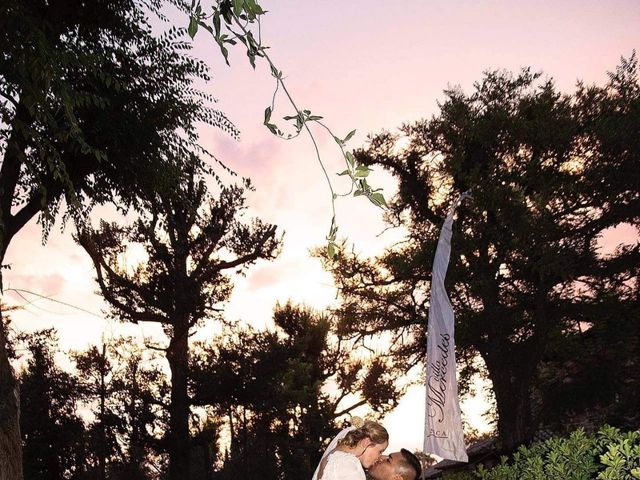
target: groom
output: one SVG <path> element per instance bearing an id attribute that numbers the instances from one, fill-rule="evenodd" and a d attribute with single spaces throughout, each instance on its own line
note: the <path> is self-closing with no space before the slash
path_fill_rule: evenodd
<path id="1" fill-rule="evenodd" d="M 421 464 L 418 458 L 409 451 L 405 449 L 401 449 L 401 451 L 391 453 L 387 456 L 383 456 L 373 465 L 368 470 L 368 475 L 374 480 L 418 480 L 421 474 Z"/>

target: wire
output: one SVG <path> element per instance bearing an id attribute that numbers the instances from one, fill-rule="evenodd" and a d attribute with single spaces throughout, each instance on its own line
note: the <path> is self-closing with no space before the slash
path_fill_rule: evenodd
<path id="1" fill-rule="evenodd" d="M 18 294 L 23 299 L 29 303 L 26 304 L 35 306 L 49 313 L 60 314 L 62 315 L 62 313 L 54 312 L 49 312 L 41 307 L 36 306 L 33 301 L 31 301 L 22 294 L 32 295 L 41 299 L 50 301 L 88 314 L 101 319 L 104 319 L 104 317 L 82 307 L 77 306 L 70 303 L 55 299 L 49 296 L 47 296 L 31 291 L 23 289 L 15 288 L 8 288 L 4 291 L 12 291 Z"/>

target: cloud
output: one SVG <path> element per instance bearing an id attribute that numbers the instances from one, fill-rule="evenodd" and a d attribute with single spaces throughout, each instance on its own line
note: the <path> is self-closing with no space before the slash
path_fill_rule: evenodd
<path id="1" fill-rule="evenodd" d="M 270 264 L 262 267 L 255 268 L 250 274 L 248 278 L 247 289 L 252 290 L 258 290 L 264 288 L 271 288 L 285 280 L 290 275 L 293 265 L 279 265 Z"/>
<path id="2" fill-rule="evenodd" d="M 63 276 L 57 273 L 51 273 L 45 275 L 23 274 L 12 275 L 7 283 L 6 287 L 30 291 L 46 297 L 53 297 L 62 293 L 65 287 L 65 280 Z"/>

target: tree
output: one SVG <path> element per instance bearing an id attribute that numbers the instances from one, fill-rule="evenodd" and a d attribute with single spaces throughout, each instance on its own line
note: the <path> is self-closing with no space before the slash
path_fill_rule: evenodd
<path id="1" fill-rule="evenodd" d="M 92 472 L 93 478 L 126 478 L 133 480 L 150 478 L 149 465 L 151 455 L 159 450 L 158 440 L 149 433 L 166 426 L 157 411 L 159 405 L 163 404 L 166 379 L 152 356 L 144 355 L 143 347 L 139 346 L 132 338 L 124 337 L 105 342 L 99 347 L 93 346 L 84 351 L 72 354 L 76 363 L 79 397 L 90 407 L 95 419 L 88 427 L 90 453 L 97 461 Z"/>
<path id="2" fill-rule="evenodd" d="M 631 297 L 622 302 L 603 301 L 597 316 L 598 320 L 591 325 L 583 323 L 577 328 L 550 340 L 552 347 L 540 364 L 533 394 L 534 407 L 546 428 L 556 432 L 568 433 L 579 426 L 595 429 L 602 425 L 607 424 L 627 430 L 637 430 L 640 426 L 640 413 L 637 407 L 637 392 L 640 387 L 640 328 L 637 284 L 635 289 L 616 293 Z M 602 295 L 610 295 L 604 291 Z"/>
<path id="3" fill-rule="evenodd" d="M 185 152 L 197 150 L 194 121 L 202 120 L 234 133 L 235 129 L 222 114 L 208 107 L 210 99 L 193 89 L 193 78 L 207 79 L 205 64 L 185 56 L 183 51 L 189 47 L 180 38 L 180 31 L 174 30 L 159 39 L 153 37 L 144 9 L 157 14 L 158 1 L 130 0 L 86 2 L 78 0 L 30 1 L 9 0 L 0 6 L 0 156 L 0 264 L 15 234 L 39 213 L 46 235 L 60 209 L 65 206 L 65 217 L 81 224 L 94 204 L 116 201 L 123 208 L 136 204 L 138 193 L 169 187 L 175 174 L 186 166 L 183 162 L 199 159 Z M 16 480 L 22 478 L 18 408 L 14 392 L 17 386 L 7 358 L 4 331 L 0 333 L 0 479 Z"/>
<path id="4" fill-rule="evenodd" d="M 104 342 L 99 350 L 95 345 L 87 351 L 74 356 L 80 377 L 84 379 L 79 386 L 85 400 L 97 402 L 99 409 L 96 416 L 97 436 L 94 442 L 96 455 L 98 460 L 97 479 L 105 480 L 107 457 L 111 457 L 115 453 L 116 447 L 115 433 L 111 427 L 120 422 L 119 417 L 107 409 L 107 398 L 115 393 L 111 384 L 113 373 L 113 364 L 107 356 L 107 346 Z"/>
<path id="5" fill-rule="evenodd" d="M 474 198 L 460 206 L 454 234 L 447 286 L 456 315 L 456 345 L 463 364 L 463 383 L 475 369 L 473 360 L 480 354 L 493 387 L 497 407 L 499 436 L 507 450 L 529 438 L 538 419 L 532 417 L 531 392 L 542 360 L 552 352 L 551 340 L 575 331 L 578 324 L 597 325 L 602 310 L 637 303 L 638 245 L 620 247 L 612 256 L 599 255 L 599 240 L 606 230 L 622 223 L 638 226 L 640 207 L 638 158 L 640 122 L 640 91 L 635 54 L 621 64 L 605 87 L 579 85 L 573 96 L 559 93 L 551 80 L 540 82 L 540 76 L 525 69 L 515 76 L 505 72 L 487 72 L 469 96 L 457 88 L 446 91 L 447 98 L 434 118 L 404 125 L 400 130 L 408 146 L 398 150 L 399 136 L 386 132 L 371 138 L 368 148 L 355 153 L 362 164 L 383 166 L 397 178 L 400 187 L 386 218 L 391 224 L 407 226 L 408 240 L 373 260 L 345 254 L 336 262 L 327 261 L 341 293 L 340 328 L 361 340 L 386 332 L 394 333 L 390 355 L 409 367 L 423 361 L 430 271 L 441 224 L 451 200 L 470 188 Z"/>
<path id="6" fill-rule="evenodd" d="M 23 340 L 27 345 L 30 356 L 25 369 L 20 378 L 21 386 L 21 430 L 24 437 L 24 451 L 25 455 L 24 470 L 25 478 L 29 480 L 81 479 L 85 470 L 87 451 L 85 426 L 82 420 L 77 414 L 77 406 L 79 398 L 77 380 L 55 364 L 54 356 L 58 353 L 57 334 L 50 328 L 27 336 Z"/>
<path id="7" fill-rule="evenodd" d="M 218 199 L 208 196 L 205 182 L 194 175 L 184 175 L 178 193 L 159 193 L 147 201 L 147 210 L 131 227 L 103 223 L 98 231 L 85 230 L 77 239 L 89 254 L 95 267 L 101 292 L 115 317 L 134 322 L 148 321 L 161 324 L 170 344 L 164 349 L 171 372 L 171 397 L 168 409 L 170 416 L 167 444 L 169 453 L 169 474 L 171 479 L 189 478 L 189 429 L 190 401 L 188 389 L 189 371 L 189 334 L 207 318 L 222 320 L 222 306 L 231 294 L 233 286 L 229 272 L 240 273 L 259 259 L 271 259 L 277 252 L 280 240 L 276 238 L 276 227 L 256 219 L 248 225 L 241 222 L 240 215 L 244 207 L 243 189 L 237 186 L 221 187 Z M 128 244 L 142 244 L 149 258 L 130 273 L 118 260 Z"/>
<path id="8" fill-rule="evenodd" d="M 0 302 L 0 429 L 0 466 L 4 466 L 0 472 L 0 479 L 12 480 L 18 475 L 22 476 L 22 467 L 21 444 L 20 426 L 18 422 L 19 414 L 19 389 L 9 360 L 13 353 L 12 344 L 7 340 L 9 331 L 8 325 L 10 321 L 5 312 L 8 310 L 4 304 Z"/>
<path id="9" fill-rule="evenodd" d="M 337 422 L 356 408 L 365 404 L 381 415 L 395 406 L 399 393 L 393 382 L 394 375 L 386 369 L 383 362 L 355 355 L 351 343 L 336 335 L 334 318 L 307 308 L 288 304 L 275 308 L 273 317 L 275 328 L 266 332 L 236 327 L 211 343 L 198 345 L 192 361 L 193 404 L 214 408 L 211 415 L 225 419 L 231 435 L 230 449 L 219 474 L 226 478 L 250 475 L 255 478 L 310 478 L 327 440 L 334 436 Z"/>
<path id="10" fill-rule="evenodd" d="M 221 429 L 220 430 L 221 423 L 220 419 L 208 417 L 201 423 L 196 426 L 196 430 L 192 437 L 191 450 L 191 466 L 190 473 L 193 480 L 212 480 L 214 478 L 214 467 L 219 457 L 219 444 Z"/>

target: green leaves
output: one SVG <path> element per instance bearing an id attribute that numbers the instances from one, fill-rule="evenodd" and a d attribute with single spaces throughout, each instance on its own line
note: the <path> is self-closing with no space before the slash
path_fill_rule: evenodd
<path id="1" fill-rule="evenodd" d="M 608 435 L 607 440 L 603 442 L 601 438 L 586 435 L 582 429 L 577 429 L 567 438 L 553 438 L 543 442 L 535 443 L 529 447 L 520 447 L 511 459 L 504 456 L 499 464 L 491 468 L 480 466 L 473 472 L 462 472 L 446 477 L 458 480 L 497 480 L 521 478 L 536 480 L 586 480 L 596 478 L 602 480 L 631 480 L 640 478 L 640 445 L 638 444 L 639 432 L 631 432 L 623 433 L 616 429 L 613 436 Z M 612 427 L 605 426 L 598 433 L 598 437 Z"/>
<path id="2" fill-rule="evenodd" d="M 625 480 L 640 479 L 640 432 L 630 432 L 622 435 L 616 428 L 613 432 L 609 431 L 610 442 L 606 445 L 607 451 L 599 457 L 601 462 L 606 467 L 604 471 L 600 472 L 597 478 L 604 480 Z"/>
<path id="3" fill-rule="evenodd" d="M 214 33 L 215 38 L 219 38 L 220 36 L 221 29 L 220 16 L 220 12 L 216 11 L 213 16 L 213 20 L 212 20 L 214 28 L 215 34 Z"/>
<path id="4" fill-rule="evenodd" d="M 234 15 L 241 18 L 245 16 L 251 21 L 256 20 L 258 16 L 264 14 L 265 12 L 255 0 L 233 0 L 233 11 Z"/>
<path id="5" fill-rule="evenodd" d="M 199 3 L 192 2 L 192 8 L 191 8 L 189 25 L 187 30 L 190 37 L 194 39 L 203 16 L 201 5 Z"/>
<path id="6" fill-rule="evenodd" d="M 194 16 L 190 17 L 190 22 L 188 28 L 188 32 L 189 36 L 193 39 L 195 36 L 197 32 L 198 28 L 198 21 Z"/>
<path id="7" fill-rule="evenodd" d="M 348 176 L 352 179 L 353 193 L 354 197 L 361 196 L 366 196 L 372 204 L 378 207 L 387 207 L 386 201 L 382 193 L 380 193 L 381 189 L 373 189 L 368 183 L 366 179 L 373 170 L 365 165 L 359 164 L 351 152 L 344 152 L 343 155 L 348 168 L 336 175 L 341 176 Z M 345 141 L 351 138 L 355 134 L 355 129 L 346 136 L 344 141 L 334 136 L 334 139 L 341 145 Z"/>
<path id="8" fill-rule="evenodd" d="M 352 131 L 348 133 L 346 137 L 343 139 L 338 138 L 337 136 L 333 135 L 333 137 L 335 141 L 341 148 L 345 146 L 348 141 L 355 135 L 356 131 L 357 130 L 352 130 Z"/>
<path id="9" fill-rule="evenodd" d="M 273 134 L 278 136 L 282 136 L 282 133 L 278 127 L 274 124 L 270 122 L 272 112 L 272 108 L 268 106 L 265 110 L 263 123 Z"/>
<path id="10" fill-rule="evenodd" d="M 338 228 L 335 215 L 332 218 L 331 225 L 327 239 L 328 243 L 327 244 L 327 254 L 330 259 L 334 258 L 339 248 L 336 242 L 336 239 Z"/>
<path id="11" fill-rule="evenodd" d="M 364 178 L 368 176 L 371 169 L 370 169 L 366 166 L 362 165 L 358 165 L 354 173 L 354 176 L 358 178 Z"/>
<path id="12" fill-rule="evenodd" d="M 190 11 L 188 33 L 193 40 L 200 26 L 210 32 L 218 45 L 225 61 L 229 66 L 229 56 L 228 45 L 236 45 L 239 40 L 246 48 L 246 52 L 250 63 L 255 69 L 255 59 L 262 56 L 263 47 L 255 39 L 251 31 L 244 28 L 243 24 L 247 22 L 254 22 L 259 24 L 259 16 L 265 12 L 255 0 L 228 0 L 217 3 L 210 16 L 206 16 L 203 12 L 200 4 L 193 2 Z M 207 18 L 211 18 L 211 26 L 206 23 Z M 239 27 L 241 32 L 236 31 Z"/>
<path id="13" fill-rule="evenodd" d="M 345 143 L 347 142 L 355 135 L 356 131 L 355 129 L 348 133 L 348 135 L 344 138 L 343 142 Z"/>
<path id="14" fill-rule="evenodd" d="M 386 201 L 382 193 L 376 192 L 368 196 L 369 200 L 375 205 L 379 207 L 386 206 Z"/>
<path id="15" fill-rule="evenodd" d="M 355 160 L 351 152 L 346 152 L 345 155 L 344 154 L 347 163 L 350 168 L 353 169 L 355 164 Z"/>
<path id="16" fill-rule="evenodd" d="M 244 5 L 244 0 L 234 0 L 234 13 L 236 16 L 240 16 L 242 12 Z"/>

